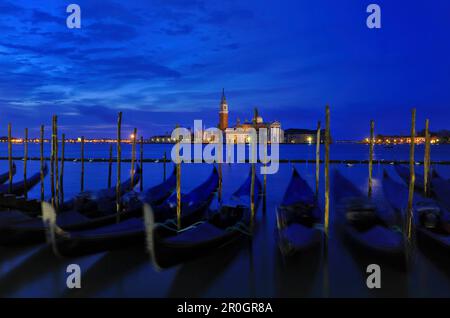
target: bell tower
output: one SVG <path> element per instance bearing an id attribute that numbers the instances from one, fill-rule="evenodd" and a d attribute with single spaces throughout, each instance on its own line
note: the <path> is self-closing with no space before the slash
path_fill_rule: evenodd
<path id="1" fill-rule="evenodd" d="M 224 90 L 225 89 L 223 89 L 221 101 L 220 105 L 219 118 L 219 129 L 224 130 L 228 128 L 228 105 L 225 97 Z"/>

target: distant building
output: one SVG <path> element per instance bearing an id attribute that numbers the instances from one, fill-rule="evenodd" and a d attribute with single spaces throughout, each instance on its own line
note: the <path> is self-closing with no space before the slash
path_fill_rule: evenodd
<path id="1" fill-rule="evenodd" d="M 285 143 L 294 144 L 309 144 L 316 143 L 317 130 L 301 129 L 293 128 L 295 129 L 288 129 L 284 131 L 284 139 Z M 323 143 L 325 135 L 325 131 L 322 129 L 320 133 L 320 142 Z"/>
<path id="2" fill-rule="evenodd" d="M 374 139 L 374 143 L 377 144 L 394 144 L 392 145 L 399 144 L 410 144 L 411 142 L 411 136 L 395 135 L 377 135 Z M 425 137 L 418 133 L 414 140 L 415 144 L 421 144 L 425 143 Z M 443 142 L 444 140 L 435 135 L 431 135 L 430 138 L 430 143 L 435 144 Z M 370 138 L 366 138 L 361 142 L 365 143 L 369 143 L 370 142 Z"/>
<path id="3" fill-rule="evenodd" d="M 228 127 L 228 105 L 225 97 L 224 90 L 223 88 L 222 95 L 219 113 L 219 129 L 223 131 L 225 131 Z"/>

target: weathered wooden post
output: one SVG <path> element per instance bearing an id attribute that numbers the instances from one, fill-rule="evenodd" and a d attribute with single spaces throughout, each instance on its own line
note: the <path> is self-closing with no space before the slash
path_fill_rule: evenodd
<path id="1" fill-rule="evenodd" d="M 60 179 L 60 190 L 59 201 L 60 199 L 59 206 L 61 206 L 64 202 L 64 176 L 65 156 L 65 134 L 62 134 L 61 145 L 61 160 Z"/>
<path id="2" fill-rule="evenodd" d="M 44 200 L 44 187 L 45 189 L 44 184 L 44 125 L 41 125 L 40 130 L 40 191 L 41 196 L 40 198 L 42 203 Z"/>
<path id="3" fill-rule="evenodd" d="M 54 133 L 54 155 L 55 175 L 55 210 L 58 210 L 59 206 L 58 207 L 59 201 L 60 190 L 59 187 L 59 164 L 58 143 L 58 134 L 57 121 L 57 117 L 55 114 L 54 123 L 54 128 L 55 132 Z"/>
<path id="4" fill-rule="evenodd" d="M 51 203 L 53 208 L 55 208 L 55 157 L 55 117 L 53 114 L 52 121 L 52 125 L 51 146 L 51 153 L 50 157 L 51 163 L 50 175 L 51 179 Z"/>
<path id="5" fill-rule="evenodd" d="M 83 135 L 81 138 L 81 169 L 80 186 L 80 191 L 83 192 L 84 190 L 84 173 L 85 165 L 84 167 L 85 156 L 85 152 L 84 148 L 85 138 Z"/>
<path id="6" fill-rule="evenodd" d="M 413 109 L 412 112 L 411 133 L 410 152 L 410 164 L 409 162 L 410 168 L 409 195 L 408 198 L 407 223 L 407 234 L 408 240 L 412 240 L 412 234 L 413 212 L 413 202 L 415 182 L 415 137 L 416 133 L 415 131 L 416 113 L 416 109 Z"/>
<path id="7" fill-rule="evenodd" d="M 121 204 L 121 183 L 120 185 L 121 179 L 121 128 L 122 116 L 122 112 L 119 112 L 118 116 L 117 129 L 117 172 L 116 193 L 116 202 L 117 222 L 121 221 L 120 220 Z"/>
<path id="8" fill-rule="evenodd" d="M 315 193 L 317 199 L 319 192 L 320 172 L 320 153 L 321 133 L 321 123 L 319 120 L 317 124 L 316 141 L 316 181 L 316 186 Z"/>
<path id="9" fill-rule="evenodd" d="M 371 197 L 372 195 L 373 179 L 372 181 L 373 173 L 373 166 L 374 146 L 374 120 L 371 120 L 370 125 L 370 133 L 369 152 L 369 163 L 368 167 L 369 171 L 368 190 L 368 196 Z"/>
<path id="10" fill-rule="evenodd" d="M 329 171 L 330 151 L 329 146 L 330 148 L 330 110 L 329 106 L 326 106 L 326 121 L 325 144 L 325 200 L 324 231 L 327 238 L 329 234 L 329 216 L 330 194 L 330 178 Z"/>
<path id="11" fill-rule="evenodd" d="M 13 174 L 13 170 L 12 151 L 12 130 L 11 123 L 9 123 L 8 126 L 8 156 L 9 176 L 9 182 L 8 191 L 11 195 L 12 192 Z"/>
<path id="12" fill-rule="evenodd" d="M 131 176 L 131 180 L 130 189 L 131 191 L 134 187 L 135 168 L 136 154 L 136 146 L 137 132 L 137 128 L 134 128 L 131 141 L 132 145 L 132 149 L 131 168 L 130 174 Z"/>
<path id="13" fill-rule="evenodd" d="M 113 157 L 112 159 L 113 146 L 114 145 L 110 144 L 109 150 L 109 154 L 108 171 L 108 188 L 111 188 L 112 184 L 112 167 Z"/>
<path id="14" fill-rule="evenodd" d="M 177 158 L 176 167 L 176 187 L 177 207 L 177 223 L 178 229 L 181 229 L 181 159 L 179 155 L 181 138 L 180 137 L 177 141 L 176 146 L 176 160 Z M 176 128 L 179 128 L 179 125 L 177 125 Z"/>
<path id="15" fill-rule="evenodd" d="M 164 154 L 163 163 L 163 180 L 166 181 L 166 168 L 167 154 L 165 150 Z"/>
<path id="16" fill-rule="evenodd" d="M 427 196 L 429 195 L 429 186 L 430 166 L 431 162 L 430 155 L 430 145 L 431 139 L 430 141 L 429 123 L 429 119 L 426 119 L 425 128 L 425 144 L 424 165 L 424 195 Z"/>
<path id="17" fill-rule="evenodd" d="M 28 128 L 25 128 L 24 141 L 24 164 L 23 168 L 24 186 L 24 198 L 26 199 L 28 198 L 27 175 L 27 171 L 28 153 Z"/>
<path id="18" fill-rule="evenodd" d="M 143 136 L 141 136 L 140 143 L 140 176 L 141 174 L 140 181 L 140 189 L 141 193 L 143 190 L 143 186 L 144 174 L 143 175 L 144 169 L 144 148 L 143 150 L 144 144 L 144 140 Z"/>

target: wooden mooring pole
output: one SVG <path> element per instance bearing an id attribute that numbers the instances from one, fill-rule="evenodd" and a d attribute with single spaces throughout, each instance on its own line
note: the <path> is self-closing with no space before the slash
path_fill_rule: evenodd
<path id="1" fill-rule="evenodd" d="M 132 143 L 132 152 L 131 165 L 131 169 L 130 173 L 131 179 L 130 189 L 131 191 L 134 187 L 135 168 L 136 154 L 136 148 L 137 132 L 137 128 L 134 128 L 131 141 Z"/>
<path id="2" fill-rule="evenodd" d="M 8 191 L 11 195 L 12 192 L 13 174 L 13 170 L 12 151 L 12 127 L 10 122 L 8 125 L 8 156 L 9 176 L 9 182 Z"/>
<path id="3" fill-rule="evenodd" d="M 319 120 L 317 124 L 316 141 L 316 160 L 315 164 L 316 166 L 315 185 L 316 186 L 315 191 L 316 199 L 318 196 L 319 192 L 320 172 L 320 153 L 321 133 L 321 123 Z"/>
<path id="4" fill-rule="evenodd" d="M 112 155 L 113 151 L 113 146 L 114 145 L 110 144 L 109 151 L 108 172 L 108 179 L 107 184 L 108 188 L 111 188 L 112 184 L 112 165 L 113 159 Z"/>
<path id="5" fill-rule="evenodd" d="M 116 202 L 117 222 L 121 221 L 120 220 L 121 204 L 121 149 L 121 130 L 122 116 L 122 112 L 119 112 L 118 116 L 117 129 L 117 171 L 116 192 Z"/>
<path id="6" fill-rule="evenodd" d="M 28 194 L 27 177 L 27 172 L 28 152 L 28 128 L 25 128 L 24 139 L 24 159 L 23 168 L 24 188 L 24 197 L 27 201 L 28 198 Z"/>
<path id="7" fill-rule="evenodd" d="M 59 178 L 59 169 L 58 138 L 58 130 L 57 121 L 57 117 L 55 114 L 55 117 L 54 122 L 55 120 L 54 127 L 55 130 L 54 135 L 54 153 L 55 159 L 54 157 L 55 173 L 55 209 L 58 210 L 59 208 L 59 197 L 60 193 Z"/>
<path id="8" fill-rule="evenodd" d="M 163 181 L 166 181 L 166 170 L 167 154 L 165 150 L 164 154 L 163 163 Z"/>
<path id="9" fill-rule="evenodd" d="M 42 203 L 44 200 L 44 194 L 45 189 L 44 180 L 44 125 L 41 125 L 40 128 L 40 192 L 41 196 L 40 197 Z"/>
<path id="10" fill-rule="evenodd" d="M 326 106 L 326 121 L 325 144 L 325 198 L 324 221 L 324 231 L 327 238 L 329 234 L 329 223 L 330 201 L 330 175 L 329 171 L 330 155 L 330 148 L 329 150 L 330 144 L 330 110 L 329 106 Z"/>
<path id="11" fill-rule="evenodd" d="M 80 191 L 83 192 L 84 190 L 84 177 L 85 167 L 84 163 L 85 159 L 85 150 L 84 148 L 85 138 L 83 135 L 81 138 L 81 166 L 80 185 Z"/>
<path id="12" fill-rule="evenodd" d="M 144 140 L 143 136 L 141 136 L 140 141 L 140 177 L 140 190 L 142 193 L 144 184 L 143 185 L 144 177 Z"/>
<path id="13" fill-rule="evenodd" d="M 176 149 L 176 188 L 177 208 L 177 223 L 178 229 L 181 229 L 181 159 L 179 155 L 180 147 L 179 142 L 180 144 L 181 138 L 177 140 Z M 164 173 L 164 179 L 166 178 L 165 174 L 165 170 Z M 179 128 L 178 124 L 176 127 Z"/>
<path id="14" fill-rule="evenodd" d="M 369 162 L 368 167 L 369 171 L 368 188 L 368 194 L 369 198 L 372 196 L 373 180 L 372 181 L 373 175 L 373 167 L 374 147 L 374 120 L 370 120 L 370 133 L 369 152 Z"/>
<path id="15" fill-rule="evenodd" d="M 55 117 L 53 114 L 52 121 L 52 125 L 51 146 L 51 153 L 50 157 L 51 165 L 50 173 L 51 183 L 51 204 L 54 209 L 55 207 L 55 161 L 55 132 Z"/>
<path id="16" fill-rule="evenodd" d="M 61 160 L 60 179 L 60 190 L 59 201 L 60 199 L 59 206 L 61 206 L 64 202 L 64 173 L 65 153 L 65 134 L 62 134 L 61 143 Z"/>
<path id="17" fill-rule="evenodd" d="M 425 126 L 425 144 L 424 165 L 424 196 L 428 196 L 430 192 L 429 189 L 430 166 L 431 162 L 430 155 L 430 145 L 431 141 L 429 129 L 429 119 L 426 119 Z"/>
<path id="18" fill-rule="evenodd" d="M 408 199 L 407 218 L 407 236 L 408 240 L 412 239 L 413 230 L 412 226 L 413 220 L 413 200 L 414 196 L 415 178 L 415 137 L 416 133 L 415 131 L 416 113 L 416 109 L 412 109 L 411 131 L 410 154 L 409 162 L 410 168 L 409 193 Z"/>

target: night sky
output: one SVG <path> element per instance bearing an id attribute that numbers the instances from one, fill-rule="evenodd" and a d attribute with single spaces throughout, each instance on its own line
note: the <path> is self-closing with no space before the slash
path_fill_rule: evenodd
<path id="1" fill-rule="evenodd" d="M 0 136 L 5 135 L 7 122 L 13 122 L 13 135 L 22 136 L 24 127 L 29 127 L 31 136 L 37 136 L 39 124 L 50 125 L 52 113 L 59 114 L 60 129 L 70 137 L 82 135 L 114 137 L 118 110 L 124 111 L 124 128 L 126 133 L 135 127 L 146 136 L 168 132 L 177 124 L 192 126 L 194 119 L 203 119 L 207 127 L 217 126 L 221 91 L 224 87 L 230 110 L 230 121 L 250 119 L 256 105 L 265 121 L 280 120 L 283 128 L 315 128 L 318 119 L 323 121 L 325 105 L 330 104 L 334 139 L 359 139 L 367 136 L 370 118 L 376 120 L 376 133 L 408 134 L 411 108 L 416 106 L 418 114 L 418 129 L 423 129 L 425 118 L 430 117 L 432 130 L 450 128 L 448 112 L 450 105 L 450 0 L 373 0 L 369 1 L 347 0 L 237 0 L 227 1 L 205 0 L 162 0 L 122 1 L 78 0 L 64 1 L 0 0 Z M 382 7 L 382 30 L 369 30 L 366 25 L 366 6 L 375 2 Z M 71 3 L 80 4 L 82 12 L 82 28 L 78 30 L 66 28 L 66 6 Z"/>

